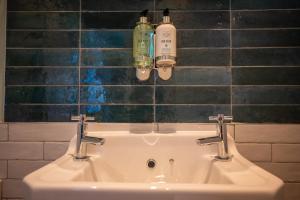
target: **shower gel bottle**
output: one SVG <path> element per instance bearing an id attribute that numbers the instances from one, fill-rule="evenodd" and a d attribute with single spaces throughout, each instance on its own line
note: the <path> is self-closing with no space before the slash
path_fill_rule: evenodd
<path id="1" fill-rule="evenodd" d="M 166 8 L 163 13 L 163 21 L 157 26 L 156 31 L 155 48 L 156 64 L 158 71 L 159 77 L 163 79 L 163 80 L 167 80 L 171 78 L 172 72 L 172 68 L 175 66 L 176 62 L 176 29 L 172 22 L 171 22 L 169 14 L 169 10 L 170 9 Z"/>
<path id="2" fill-rule="evenodd" d="M 150 75 L 150 73 L 153 67 L 154 55 L 154 31 L 152 26 L 148 21 L 147 15 L 148 11 L 149 10 L 143 10 L 140 15 L 140 19 L 135 28 L 133 34 L 133 51 L 134 65 L 136 68 L 136 75 L 138 79 L 143 81 L 148 79 Z"/>

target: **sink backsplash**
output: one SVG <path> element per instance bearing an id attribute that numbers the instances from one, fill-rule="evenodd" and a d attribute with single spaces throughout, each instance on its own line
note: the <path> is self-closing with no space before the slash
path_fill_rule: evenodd
<path id="1" fill-rule="evenodd" d="M 96 116 L 97 120 L 103 122 L 206 122 L 209 115 L 220 113 L 234 116 L 234 122 L 273 123 L 300 123 L 300 0 L 274 0 L 270 1 L 252 0 L 111 0 L 53 0 L 49 1 L 29 0 L 8 0 L 7 11 L 6 91 L 5 120 L 11 122 L 50 121 L 69 121 L 72 114 L 84 113 Z M 150 80 L 140 83 L 135 76 L 135 70 L 132 65 L 132 30 L 142 9 L 149 9 L 152 22 L 157 23 L 161 21 L 162 9 L 167 7 L 171 9 L 171 17 L 177 29 L 178 58 L 173 77 L 167 81 L 159 80 L 156 73 L 152 73 Z"/>

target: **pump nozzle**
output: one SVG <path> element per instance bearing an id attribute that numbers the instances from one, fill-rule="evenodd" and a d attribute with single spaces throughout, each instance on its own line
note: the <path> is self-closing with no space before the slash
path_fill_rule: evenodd
<path id="1" fill-rule="evenodd" d="M 164 16 L 169 16 L 169 9 L 167 7 L 165 10 L 164 8 L 163 15 Z"/>
<path id="2" fill-rule="evenodd" d="M 146 17 L 148 13 L 148 9 L 144 9 L 146 10 L 143 10 L 140 14 L 141 17 Z"/>

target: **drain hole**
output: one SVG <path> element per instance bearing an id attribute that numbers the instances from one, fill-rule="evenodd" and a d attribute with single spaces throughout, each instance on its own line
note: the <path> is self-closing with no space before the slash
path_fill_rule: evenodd
<path id="1" fill-rule="evenodd" d="M 156 164 L 156 161 L 153 159 L 149 159 L 147 162 L 148 169 L 149 168 L 154 168 Z"/>

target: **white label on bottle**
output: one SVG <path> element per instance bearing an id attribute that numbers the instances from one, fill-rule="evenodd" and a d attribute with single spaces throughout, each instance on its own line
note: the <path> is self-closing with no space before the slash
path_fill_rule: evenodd
<path id="1" fill-rule="evenodd" d="M 158 27 L 158 28 L 156 32 L 156 57 L 161 56 L 171 56 L 176 57 L 176 30 L 173 25 L 167 24 L 165 25 L 161 25 L 161 27 Z"/>

